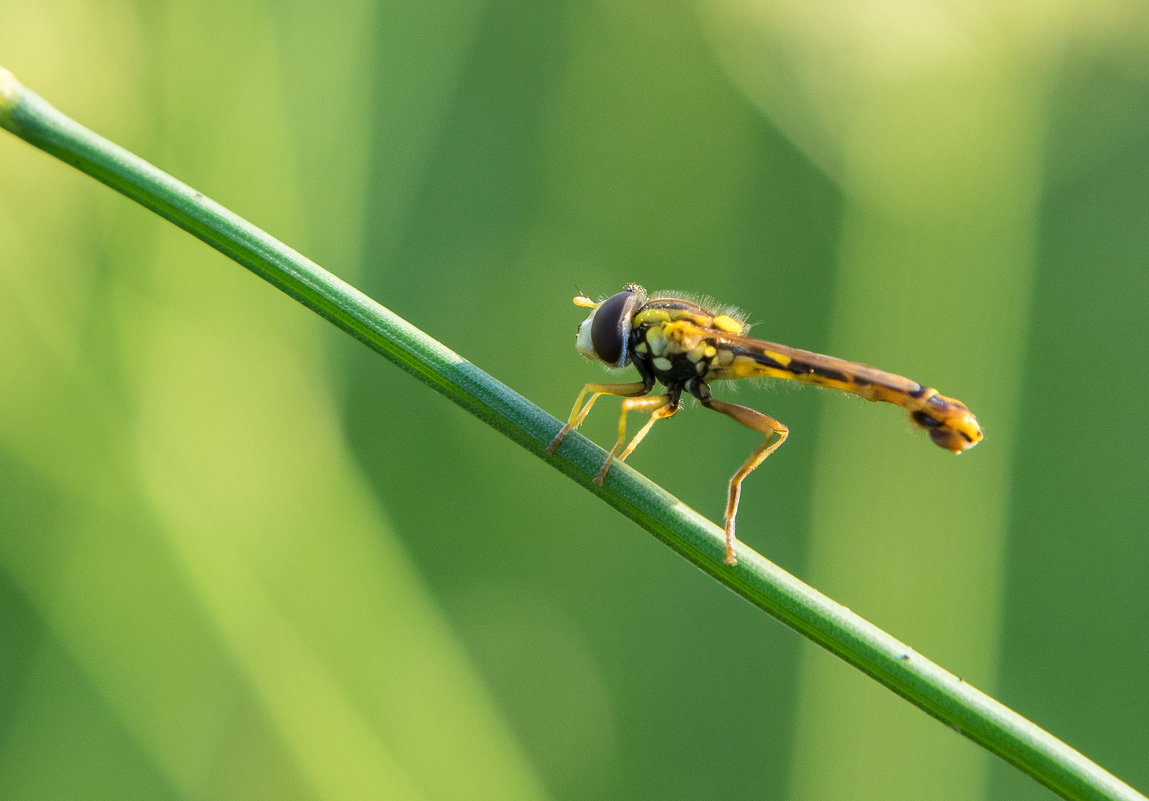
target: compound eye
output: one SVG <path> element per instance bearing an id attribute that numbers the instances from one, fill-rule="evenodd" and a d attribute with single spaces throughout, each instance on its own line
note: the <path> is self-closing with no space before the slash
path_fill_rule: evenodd
<path id="1" fill-rule="evenodd" d="M 602 361 L 617 367 L 625 366 L 628 356 L 626 352 L 631 326 L 631 313 L 636 301 L 635 293 L 628 289 L 613 296 L 601 303 L 594 315 L 591 332 L 591 341 L 595 352 Z"/>

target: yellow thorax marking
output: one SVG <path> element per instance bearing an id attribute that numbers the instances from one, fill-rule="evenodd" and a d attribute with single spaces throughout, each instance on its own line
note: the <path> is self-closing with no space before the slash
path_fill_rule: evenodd
<path id="1" fill-rule="evenodd" d="M 676 321 L 666 323 L 662 328 L 666 340 L 674 345 L 681 351 L 690 351 L 702 340 L 700 329 L 693 323 L 689 321 Z"/>
<path id="2" fill-rule="evenodd" d="M 714 317 L 712 322 L 715 327 L 728 333 L 737 334 L 741 334 L 744 329 L 743 325 L 729 315 L 721 314 Z"/>
<path id="3" fill-rule="evenodd" d="M 670 321 L 670 314 L 667 310 L 661 309 L 647 309 L 636 315 L 633 323 L 637 327 L 648 324 L 659 323 L 664 323 Z"/>

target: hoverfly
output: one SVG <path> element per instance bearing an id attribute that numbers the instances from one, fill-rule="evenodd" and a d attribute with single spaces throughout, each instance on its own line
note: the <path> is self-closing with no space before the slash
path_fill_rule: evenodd
<path id="1" fill-rule="evenodd" d="M 725 564 L 734 565 L 735 523 L 743 480 L 786 440 L 789 429 L 779 421 L 756 410 L 713 398 L 709 386 L 712 381 L 757 377 L 783 378 L 846 391 L 870 400 L 892 403 L 907 409 L 913 423 L 927 432 L 934 443 L 956 454 L 972 448 L 984 437 L 978 421 L 964 404 L 908 379 L 861 364 L 748 337 L 746 323 L 734 312 L 713 312 L 694 302 L 668 295 L 650 298 L 642 287 L 632 283 L 622 291 L 598 303 L 580 294 L 573 303 L 592 312 L 578 327 L 576 349 L 587 358 L 604 362 L 608 368 L 619 369 L 634 364 L 641 380 L 628 383 L 587 383 L 579 394 L 568 421 L 547 448 L 553 454 L 567 434 L 582 423 L 600 395 L 623 396 L 617 441 L 594 480 L 601 486 L 614 459 L 626 460 L 656 423 L 677 413 L 684 390 L 703 404 L 766 436 L 763 442 L 730 479 L 725 514 Z M 631 411 L 648 412 L 651 417 L 626 445 L 626 418 Z M 666 387 L 662 394 L 650 395 L 657 380 Z"/>

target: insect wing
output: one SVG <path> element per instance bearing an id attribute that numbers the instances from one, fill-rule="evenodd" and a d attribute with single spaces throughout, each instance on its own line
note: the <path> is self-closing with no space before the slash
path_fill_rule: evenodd
<path id="1" fill-rule="evenodd" d="M 705 336 L 720 354 L 724 352 L 731 354 L 719 360 L 719 364 L 727 363 L 717 370 L 716 380 L 761 377 L 783 378 L 857 393 L 867 387 L 877 387 L 902 395 L 914 395 L 922 390 L 921 385 L 907 378 L 863 364 L 750 337 L 728 333 L 715 328 L 696 327 L 699 334 Z"/>

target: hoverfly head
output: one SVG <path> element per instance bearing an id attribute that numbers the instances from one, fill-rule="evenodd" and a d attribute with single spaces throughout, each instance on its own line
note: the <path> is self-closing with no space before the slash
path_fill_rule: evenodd
<path id="1" fill-rule="evenodd" d="M 576 349 L 589 359 L 602 361 L 612 368 L 624 368 L 630 361 L 629 342 L 634 313 L 637 307 L 645 300 L 646 294 L 642 287 L 632 284 L 622 291 L 598 303 L 580 295 L 573 300 L 576 305 L 592 309 L 591 313 L 579 326 L 576 338 Z"/>

